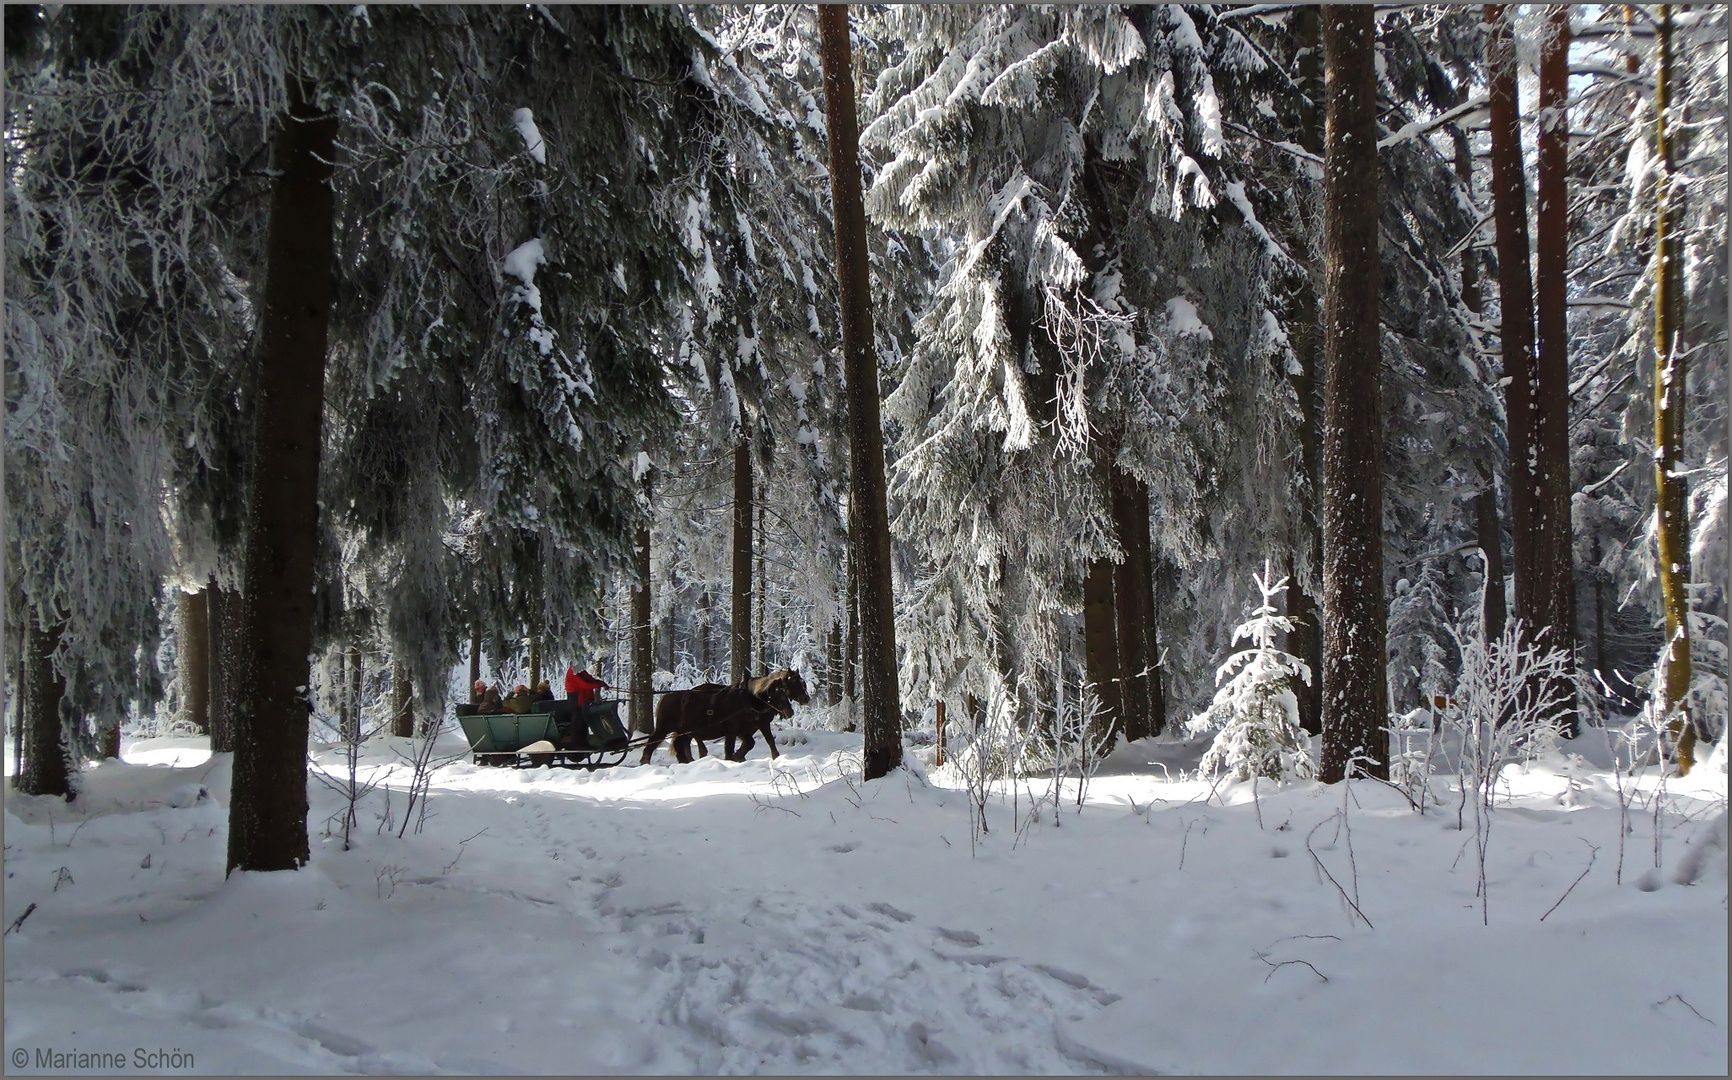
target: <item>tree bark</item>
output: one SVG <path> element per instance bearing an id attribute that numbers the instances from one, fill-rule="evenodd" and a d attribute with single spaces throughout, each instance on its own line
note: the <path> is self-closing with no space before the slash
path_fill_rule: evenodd
<path id="1" fill-rule="evenodd" d="M 347 689 L 347 653 L 339 647 L 336 652 L 333 684 L 326 688 L 327 698 L 327 707 L 333 705 L 338 721 L 338 729 L 339 737 L 346 740 L 349 732 L 349 699 Z"/>
<path id="2" fill-rule="evenodd" d="M 1334 784 L 1356 771 L 1387 779 L 1388 756 L 1385 708 L 1386 619 L 1382 570 L 1382 435 L 1381 426 L 1378 226 L 1380 174 L 1377 156 L 1376 31 L 1373 10 L 1368 6 L 1328 5 L 1323 10 L 1326 94 L 1324 233 L 1325 398 L 1323 432 L 1323 723 L 1321 780 Z"/>
<path id="3" fill-rule="evenodd" d="M 1594 670 L 1602 687 L 1605 685 L 1604 673 L 1606 669 L 1604 653 L 1605 649 L 1603 584 L 1604 575 L 1601 569 L 1602 552 L 1599 537 L 1595 535 L 1592 541 L 1592 565 L 1594 600 Z"/>
<path id="4" fill-rule="evenodd" d="M 480 627 L 478 623 L 471 628 L 469 659 L 469 704 L 478 704 L 480 696 L 475 689 L 475 685 L 480 681 L 482 656 L 481 637 Z"/>
<path id="5" fill-rule="evenodd" d="M 1107 745 L 1110 749 L 1123 729 L 1125 712 L 1120 678 L 1119 653 L 1114 624 L 1114 564 L 1104 559 L 1090 561 L 1084 580 L 1083 619 L 1085 670 L 1094 692 L 1100 700 L 1108 730 Z"/>
<path id="6" fill-rule="evenodd" d="M 1505 575 L 1501 547 L 1501 529 L 1497 511 L 1496 491 L 1490 476 L 1484 476 L 1484 488 L 1474 497 L 1477 522 L 1477 539 L 1485 566 L 1485 577 L 1481 608 L 1482 631 L 1487 642 L 1497 640 L 1504 632 L 1506 621 Z"/>
<path id="7" fill-rule="evenodd" d="M 1148 598 L 1147 641 L 1149 668 L 1148 694 L 1149 698 L 1151 735 L 1159 735 L 1164 733 L 1167 717 L 1159 628 L 1160 612 L 1160 576 L 1156 569 L 1154 556 L 1151 549 Z M 1148 488 L 1141 485 L 1139 498 L 1142 516 L 1147 517 L 1149 508 Z"/>
<path id="8" fill-rule="evenodd" d="M 844 644 L 842 673 L 844 699 L 851 705 L 857 700 L 856 667 L 859 655 L 859 586 L 852 537 L 854 529 L 852 511 L 849 515 L 850 537 L 846 559 L 847 624 Z M 854 730 L 851 720 L 847 730 Z"/>
<path id="9" fill-rule="evenodd" d="M 333 277 L 334 196 L 330 183 L 338 118 L 317 110 L 311 86 L 293 81 L 289 112 L 274 140 L 273 155 L 280 174 L 273 190 L 259 341 L 259 370 L 244 565 L 244 671 L 239 676 L 227 870 L 264 871 L 294 869 L 308 861 L 306 764 L 310 703 L 307 693 L 312 632 L 324 374 Z"/>
<path id="10" fill-rule="evenodd" d="M 105 760 L 121 760 L 121 720 L 117 717 L 112 723 L 103 728 L 101 735 L 101 757 Z"/>
<path id="11" fill-rule="evenodd" d="M 1116 620 L 1115 639 L 1122 691 L 1124 734 L 1128 741 L 1152 736 L 1147 670 L 1151 667 L 1148 645 L 1152 607 L 1147 516 L 1139 516 L 1138 479 L 1114 467 L 1111 472 L 1112 507 L 1115 529 L 1125 558 L 1113 568 L 1113 596 Z"/>
<path id="12" fill-rule="evenodd" d="M 532 632 L 528 637 L 528 664 L 529 672 L 527 685 L 533 690 L 541 680 L 541 668 L 540 635 Z"/>
<path id="13" fill-rule="evenodd" d="M 702 614 L 700 630 L 700 666 L 708 678 L 712 665 L 712 638 L 713 622 L 711 593 L 707 590 L 702 593 L 700 604 Z"/>
<path id="14" fill-rule="evenodd" d="M 192 593 L 181 592 L 178 597 L 179 619 L 179 655 L 177 659 L 178 672 L 187 718 L 202 733 L 209 734 L 210 674 L 209 649 L 211 633 L 209 619 L 208 594 L 205 589 Z"/>
<path id="15" fill-rule="evenodd" d="M 13 699 L 13 718 L 12 723 L 13 745 L 13 766 L 11 786 L 16 789 L 22 781 L 25 738 L 25 696 L 29 678 L 30 661 L 20 636 L 20 643 L 17 653 L 18 662 L 17 675 Z"/>
<path id="16" fill-rule="evenodd" d="M 1576 645 L 1576 615 L 1569 454 L 1569 393 L 1566 292 L 1568 240 L 1567 172 L 1568 154 L 1568 52 L 1570 37 L 1570 7 L 1556 4 L 1548 8 L 1539 64 L 1539 113 L 1536 227 L 1536 332 L 1533 443 L 1535 449 L 1533 482 L 1539 489 L 1534 508 L 1534 585 L 1528 596 L 1533 606 L 1532 623 L 1542 644 L 1563 648 L 1574 656 Z M 1574 681 L 1562 678 L 1553 689 L 1568 702 L 1564 733 L 1572 739 L 1579 732 Z"/>
<path id="17" fill-rule="evenodd" d="M 1655 144 L 1660 166 L 1656 188 L 1655 267 L 1655 364 L 1654 387 L 1657 562 L 1668 643 L 1661 658 L 1660 702 L 1675 749 L 1680 776 L 1693 768 L 1696 733 L 1689 715 L 1688 695 L 1691 683 L 1691 648 L 1688 617 L 1689 550 L 1687 532 L 1687 482 L 1683 474 L 1685 355 L 1679 343 L 1683 312 L 1682 255 L 1675 228 L 1673 157 L 1668 125 L 1673 75 L 1671 5 L 1660 5 L 1655 102 Z"/>
<path id="18" fill-rule="evenodd" d="M 751 676 L 752 638 L 753 475 L 749 440 L 742 436 L 735 449 L 732 557 L 732 600 L 731 625 L 730 682 L 739 683 Z"/>
<path id="19" fill-rule="evenodd" d="M 58 796 L 71 801 L 70 770 L 61 711 L 66 685 L 53 663 L 52 656 L 60 641 L 63 624 L 44 630 L 37 625 L 34 616 L 27 612 L 24 618 L 22 640 L 25 680 L 22 690 L 24 753 L 22 768 L 18 775 L 17 789 L 24 794 Z"/>
<path id="20" fill-rule="evenodd" d="M 1497 640 L 1503 633 L 1506 621 L 1505 575 L 1501 544 L 1501 526 L 1497 505 L 1495 471 L 1491 463 L 1481 463 L 1480 476 L 1482 487 L 1475 497 L 1476 535 L 1484 564 L 1484 585 L 1481 604 L 1481 629 L 1486 640 Z M 1470 242 L 1462 252 L 1461 275 L 1461 295 L 1464 306 L 1477 315 L 1483 310 L 1480 270 L 1481 257 L 1475 244 Z M 1458 125 L 1452 128 L 1454 144 L 1454 169 L 1471 202 L 1474 196 L 1474 169 L 1470 143 L 1466 130 Z"/>
<path id="21" fill-rule="evenodd" d="M 401 738 L 409 738 L 414 736 L 413 696 L 410 670 L 407 664 L 400 659 L 394 658 L 392 669 L 392 735 Z"/>
<path id="22" fill-rule="evenodd" d="M 1302 586 L 1298 572 L 1301 552 L 1317 574 L 1322 567 L 1321 532 L 1316 506 L 1321 492 L 1321 446 L 1317 368 L 1321 333 L 1316 285 L 1317 268 L 1308 261 L 1305 274 L 1292 298 L 1290 337 L 1298 367 L 1290 379 L 1300 407 L 1299 439 L 1301 463 L 1314 502 L 1296 508 L 1294 551 L 1288 562 L 1289 587 L 1286 596 L 1286 612 L 1296 625 L 1287 635 L 1286 650 L 1306 664 L 1312 674 L 1311 683 L 1294 686 L 1301 727 L 1311 735 L 1321 734 L 1322 613 L 1315 597 Z M 1301 103 L 1299 141 L 1303 148 L 1321 157 L 1323 149 L 1322 115 L 1314 103 L 1323 100 L 1325 89 L 1321 66 L 1321 25 L 1318 7 L 1306 6 L 1295 11 L 1293 26 L 1303 49 L 1298 64 L 1298 83 L 1307 90 L 1312 104 Z"/>
<path id="23" fill-rule="evenodd" d="M 653 731 L 652 688 L 653 655 L 650 530 L 647 522 L 637 529 L 635 557 L 638 580 L 633 584 L 632 603 L 632 668 L 628 709 L 630 727 L 633 732 L 646 733 Z"/>
<path id="24" fill-rule="evenodd" d="M 1508 431 L 1512 535 L 1513 612 L 1532 640 L 1573 650 L 1574 616 L 1567 447 L 1567 375 L 1561 366 L 1548 376 L 1535 349 L 1532 287 L 1529 266 L 1525 183 L 1520 143 L 1515 48 L 1507 8 L 1502 5 L 1486 5 L 1485 14 L 1490 30 L 1486 44 L 1494 211 L 1497 239 L 1502 344 Z M 1554 216 L 1563 212 L 1562 197 L 1554 197 L 1547 208 Z M 1561 333 L 1552 348 L 1562 348 Z M 1556 287 L 1563 288 L 1560 269 Z"/>
<path id="25" fill-rule="evenodd" d="M 347 702 L 350 728 L 346 735 L 356 743 L 364 739 L 364 723 L 362 715 L 362 707 L 364 672 L 362 655 L 358 643 L 349 648 L 347 667 L 348 685 Z"/>
<path id="26" fill-rule="evenodd" d="M 757 507 L 757 526 L 754 536 L 755 558 L 755 586 L 756 616 L 753 624 L 755 629 L 755 658 L 754 669 L 761 673 L 768 672 L 766 600 L 767 602 L 767 581 L 765 571 L 765 507 L 761 499 Z"/>
<path id="27" fill-rule="evenodd" d="M 822 5 L 818 8 L 837 257 L 837 267 L 848 411 L 852 521 L 857 527 L 850 535 L 860 581 L 861 664 L 863 680 L 864 750 L 863 779 L 879 778 L 901 764 L 901 721 L 877 361 L 872 321 L 869 260 L 858 156 L 858 135 L 847 5 Z"/>
<path id="28" fill-rule="evenodd" d="M 244 626 L 243 619 L 244 606 L 237 591 L 219 586 L 213 575 L 206 587 L 208 614 L 210 673 L 210 737 L 212 753 L 233 753 L 234 747 L 235 717 L 240 689 L 238 673 L 241 669 Z"/>
<path id="29" fill-rule="evenodd" d="M 1468 242 L 1461 255 L 1461 283 L 1460 294 L 1464 305 L 1475 314 L 1481 313 L 1483 305 L 1480 270 L 1481 256 L 1475 242 Z M 1454 144 L 1454 168 L 1458 179 L 1466 189 L 1469 200 L 1473 201 L 1474 183 L 1473 160 L 1469 138 L 1465 129 L 1458 124 L 1451 128 Z"/>

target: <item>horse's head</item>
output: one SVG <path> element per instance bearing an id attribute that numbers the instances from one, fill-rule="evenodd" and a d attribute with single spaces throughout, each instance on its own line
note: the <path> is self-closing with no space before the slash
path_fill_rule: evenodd
<path id="1" fill-rule="evenodd" d="M 781 670 L 748 681 L 747 687 L 753 695 L 771 708 L 784 719 L 792 718 L 795 704 L 805 705 L 810 703 L 807 687 L 799 671 Z"/>

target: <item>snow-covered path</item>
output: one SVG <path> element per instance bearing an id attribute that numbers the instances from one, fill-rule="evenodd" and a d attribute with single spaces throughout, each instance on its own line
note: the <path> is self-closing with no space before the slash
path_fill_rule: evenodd
<path id="1" fill-rule="evenodd" d="M 1007 805 L 973 852 L 962 794 L 906 773 L 864 787 L 848 775 L 858 736 L 791 732 L 782 758 L 581 772 L 450 767 L 439 775 L 425 831 L 400 839 L 377 832 L 384 795 L 369 798 L 354 851 L 316 834 L 314 864 L 298 874 L 222 876 L 227 763 L 164 740 L 128 745 L 128 763 L 93 768 L 75 806 L 8 797 L 5 920 L 39 907 L 6 942 L 6 1051 L 182 1049 L 200 1072 L 952 1072 L 1726 1072 L 1726 874 L 1723 854 L 1698 886 L 1637 879 L 1653 859 L 1645 822 L 1628 841 L 1623 886 L 1614 885 L 1617 803 L 1596 781 L 1571 796 L 1554 770 L 1522 776 L 1492 838 L 1491 926 L 1480 926 L 1473 862 L 1450 815 L 1417 816 L 1386 788 L 1355 788 L 1348 837 L 1322 826 L 1309 845 L 1358 899 L 1376 929 L 1361 924 L 1312 861 L 1306 834 L 1340 809 L 1341 793 L 1308 784 L 1260 794 L 1261 827 L 1249 791 L 1164 781 L 1148 762 L 1177 748 L 1136 746 L 1116 754 L 1083 811 L 1017 834 Z M 1664 827 L 1668 869 L 1724 806 L 1725 777 L 1675 787 Z M 1587 865 L 1592 842 L 1596 868 L 1545 923 L 1537 921 Z M 315 829 L 337 805 L 313 786 Z M 384 741 L 368 753 L 382 767 L 394 759 Z"/>

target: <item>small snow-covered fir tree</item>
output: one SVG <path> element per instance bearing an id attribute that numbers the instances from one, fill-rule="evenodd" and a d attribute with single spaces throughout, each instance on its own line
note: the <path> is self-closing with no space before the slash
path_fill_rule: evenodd
<path id="1" fill-rule="evenodd" d="M 1247 639 L 1251 646 L 1233 654 L 1217 671 L 1217 691 L 1209 707 L 1186 724 L 1192 735 L 1216 730 L 1215 740 L 1200 762 L 1200 770 L 1210 774 L 1224 767 L 1234 779 L 1243 780 L 1256 776 L 1278 779 L 1310 777 L 1315 770 L 1306 736 L 1300 726 L 1292 679 L 1299 678 L 1308 686 L 1313 676 L 1307 665 L 1277 646 L 1278 635 L 1291 631 L 1295 623 L 1281 612 L 1288 578 L 1275 579 L 1268 560 L 1262 575 L 1253 574 L 1262 602 L 1234 632 L 1233 644 Z"/>

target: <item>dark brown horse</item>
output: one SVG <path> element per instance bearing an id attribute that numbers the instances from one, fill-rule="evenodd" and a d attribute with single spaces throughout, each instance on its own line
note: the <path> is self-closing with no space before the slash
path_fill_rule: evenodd
<path id="1" fill-rule="evenodd" d="M 654 734 L 642 754 L 641 764 L 647 764 L 663 739 L 671 739 L 675 757 L 682 763 L 692 762 L 691 740 L 698 739 L 701 752 L 708 754 L 703 740 L 724 739 L 728 760 L 742 761 L 754 744 L 753 731 L 762 735 L 773 757 L 780 756 L 769 726 L 773 717 L 791 718 L 796 704 L 808 704 L 810 700 L 802 675 L 786 668 L 731 686 L 710 683 L 664 695 L 656 707 Z M 736 753 L 736 739 L 742 742 Z"/>

